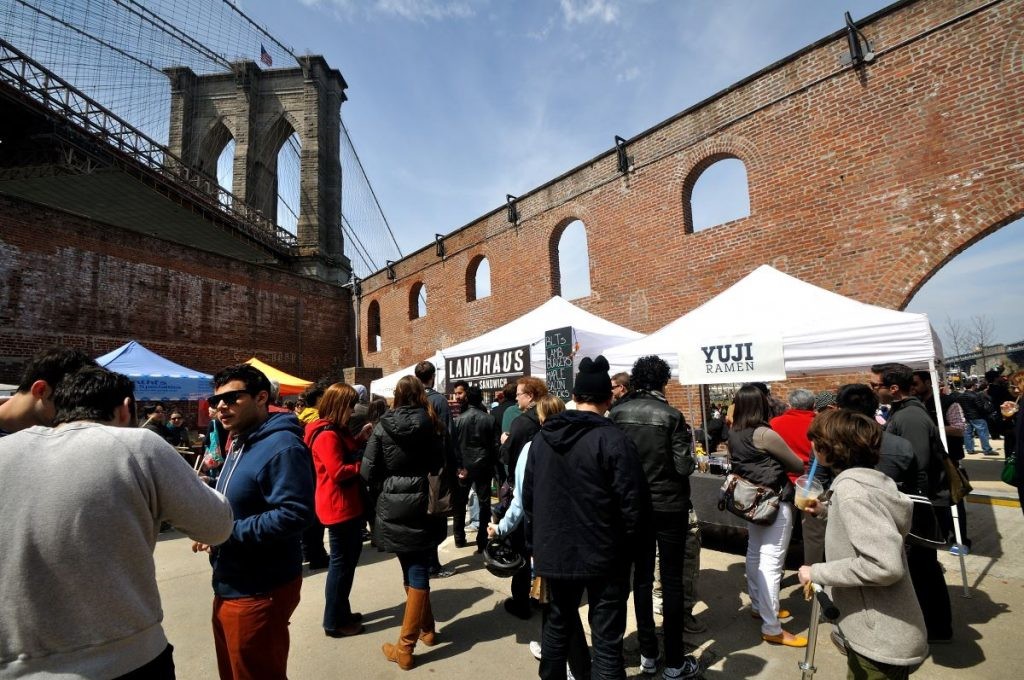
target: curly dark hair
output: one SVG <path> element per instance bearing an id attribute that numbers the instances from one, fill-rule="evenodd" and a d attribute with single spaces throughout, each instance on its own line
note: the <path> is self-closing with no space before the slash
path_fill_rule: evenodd
<path id="1" fill-rule="evenodd" d="M 638 358 L 633 366 L 630 381 L 630 388 L 634 390 L 657 391 L 663 391 L 671 376 L 671 369 L 666 361 L 656 355 L 649 355 Z"/>

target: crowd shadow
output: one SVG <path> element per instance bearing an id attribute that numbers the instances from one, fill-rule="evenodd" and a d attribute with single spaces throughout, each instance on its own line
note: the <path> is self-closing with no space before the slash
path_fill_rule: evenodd
<path id="1" fill-rule="evenodd" d="M 931 645 L 930 650 L 933 663 L 938 666 L 956 669 L 963 669 L 977 666 L 986 661 L 986 655 L 979 642 L 983 637 L 973 626 L 986 623 L 999 616 L 1011 613 L 1010 604 L 994 601 L 988 593 L 977 588 L 970 588 L 970 598 L 959 597 L 960 588 L 950 588 L 950 596 L 953 613 L 953 640 L 952 644 Z"/>

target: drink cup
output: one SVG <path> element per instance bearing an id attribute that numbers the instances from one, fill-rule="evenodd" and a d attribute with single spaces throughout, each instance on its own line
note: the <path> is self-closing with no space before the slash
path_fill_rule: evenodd
<path id="1" fill-rule="evenodd" d="M 1004 418 L 1010 418 L 1016 414 L 1019 409 L 1018 405 L 1014 402 L 1006 401 L 1001 406 L 1001 412 Z"/>
<path id="2" fill-rule="evenodd" d="M 824 491 L 823 486 L 817 481 L 809 481 L 807 476 L 803 475 L 796 480 L 795 499 L 795 505 L 801 510 L 805 510 L 811 500 L 816 500 Z"/>

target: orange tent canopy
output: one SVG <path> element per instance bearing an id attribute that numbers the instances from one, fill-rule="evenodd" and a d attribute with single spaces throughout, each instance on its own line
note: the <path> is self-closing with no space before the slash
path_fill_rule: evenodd
<path id="1" fill-rule="evenodd" d="M 279 382 L 281 396 L 300 394 L 313 383 L 286 373 L 254 357 L 244 362 L 262 371 L 270 380 Z"/>

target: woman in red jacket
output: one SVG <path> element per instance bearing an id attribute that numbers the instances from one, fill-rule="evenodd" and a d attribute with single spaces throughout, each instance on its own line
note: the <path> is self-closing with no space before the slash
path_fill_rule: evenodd
<path id="1" fill-rule="evenodd" d="M 316 478 L 315 506 L 317 517 L 328 528 L 330 555 L 326 583 L 326 600 L 323 624 L 326 635 L 332 637 L 350 636 L 363 632 L 362 614 L 352 612 L 349 600 L 355 570 L 362 548 L 362 534 L 364 510 L 360 491 L 361 445 L 369 435 L 372 425 L 368 424 L 353 438 L 347 426 L 358 395 L 352 386 L 336 382 L 326 390 L 318 403 L 319 418 L 306 425 L 305 442 L 312 452 Z"/>

